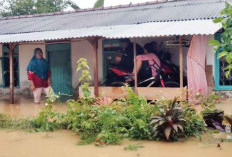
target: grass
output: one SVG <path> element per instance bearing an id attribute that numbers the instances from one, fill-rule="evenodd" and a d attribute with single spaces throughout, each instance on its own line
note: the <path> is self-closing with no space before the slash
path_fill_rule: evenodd
<path id="1" fill-rule="evenodd" d="M 4 114 L 0 113 L 0 128 L 5 129 L 9 129 L 22 130 L 29 131 L 33 129 L 32 121 L 28 119 L 16 119 Z"/>

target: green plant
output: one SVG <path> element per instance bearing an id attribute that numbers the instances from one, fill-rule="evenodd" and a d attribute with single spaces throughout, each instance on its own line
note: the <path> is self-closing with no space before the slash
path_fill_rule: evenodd
<path id="1" fill-rule="evenodd" d="M 201 137 L 202 132 L 205 131 L 205 125 L 201 115 L 198 113 L 197 112 L 195 108 L 194 108 L 190 105 L 186 103 L 186 104 L 181 105 L 186 122 L 183 126 L 184 128 L 184 133 L 186 137 L 194 136 L 200 139 Z"/>
<path id="2" fill-rule="evenodd" d="M 140 139 L 151 139 L 150 129 L 149 125 L 149 121 L 154 110 L 154 106 L 147 104 L 146 100 L 142 98 L 137 97 L 132 90 L 128 86 L 128 91 L 130 91 L 128 98 L 128 100 L 122 100 L 112 103 L 109 105 L 87 105 L 80 101 L 68 101 L 68 109 L 66 117 L 69 124 L 67 127 L 80 135 L 82 140 L 82 144 L 90 143 L 96 141 L 97 145 L 114 144 L 120 144 L 121 139 L 125 138 Z"/>
<path id="3" fill-rule="evenodd" d="M 130 87 L 126 86 L 127 94 L 128 95 L 126 99 L 126 106 L 124 111 L 124 115 L 131 121 L 131 127 L 129 130 L 129 137 L 133 139 L 152 139 L 151 134 L 151 130 L 149 126 L 149 122 L 154 110 L 155 110 L 155 107 L 147 103 L 147 100 L 142 97 L 137 96 Z"/>
<path id="4" fill-rule="evenodd" d="M 201 89 L 196 93 L 191 93 L 191 90 L 190 92 L 190 96 L 191 102 L 188 102 L 192 105 L 200 105 L 202 109 L 202 114 L 207 113 L 212 113 L 216 111 L 217 111 L 216 106 L 216 104 L 218 104 L 220 100 L 220 96 L 216 95 L 215 93 L 211 93 L 210 95 L 206 97 L 202 92 Z"/>
<path id="5" fill-rule="evenodd" d="M 219 55 L 218 53 L 218 58 L 223 58 L 227 61 L 228 65 L 227 66 L 224 70 L 225 70 L 225 75 L 228 79 L 232 74 L 232 48 L 231 44 L 232 40 L 231 36 L 232 32 L 232 6 L 227 2 L 226 1 L 225 7 L 221 12 L 222 17 L 217 18 L 213 21 L 216 23 L 221 23 L 224 30 L 224 31 L 221 36 L 220 40 L 211 40 L 209 43 L 210 45 L 215 46 L 215 51 L 220 51 Z"/>
<path id="6" fill-rule="evenodd" d="M 218 104 L 219 100 L 219 96 L 214 94 L 211 94 L 207 97 L 205 97 L 202 99 L 200 104 L 202 108 L 204 111 L 205 113 L 207 110 L 210 111 L 216 110 L 216 104 Z"/>
<path id="7" fill-rule="evenodd" d="M 103 131 L 99 133 L 95 141 L 97 143 L 94 143 L 98 146 L 106 145 L 111 144 L 120 144 L 121 142 L 121 135 L 117 133 L 113 132 L 112 132 L 109 130 L 103 130 Z"/>
<path id="8" fill-rule="evenodd" d="M 80 101 L 76 101 L 72 100 L 73 101 L 68 101 L 68 110 L 66 116 L 66 120 L 68 123 L 68 124 L 67 128 L 72 130 L 80 135 L 82 140 L 81 143 L 91 143 L 95 140 L 97 135 L 100 131 L 99 132 L 99 127 L 96 123 L 98 119 L 97 120 L 98 111 L 99 113 L 99 108 L 97 105 L 96 107 L 92 105 L 83 105 Z"/>
<path id="9" fill-rule="evenodd" d="M 43 108 L 39 114 L 32 122 L 32 124 L 35 129 L 35 131 L 53 131 L 59 129 L 65 128 L 66 124 L 65 120 L 64 122 L 64 117 L 65 115 L 58 113 L 56 113 L 53 109 L 52 105 L 48 105 Z"/>
<path id="10" fill-rule="evenodd" d="M 86 104 L 87 105 L 91 105 L 94 101 L 94 99 L 90 97 L 91 95 L 91 91 L 89 89 L 89 83 L 91 80 L 90 70 L 88 64 L 87 60 L 83 58 L 80 58 L 77 63 L 77 72 L 81 72 L 81 77 L 79 79 L 79 83 L 83 84 L 81 86 L 84 97 L 79 99 L 80 103 Z"/>
<path id="11" fill-rule="evenodd" d="M 207 97 L 202 97 L 200 104 L 200 105 L 202 109 L 201 114 L 202 112 L 203 117 L 204 116 L 208 114 L 210 114 L 219 113 L 223 111 L 216 108 L 216 104 L 218 104 L 219 100 L 219 96 L 214 94 L 211 94 Z M 199 95 L 201 95 L 200 93 Z"/>
<path id="12" fill-rule="evenodd" d="M 139 144 L 133 145 L 131 145 L 131 144 L 127 146 L 123 149 L 131 151 L 136 151 L 140 148 L 144 148 L 145 147 Z"/>
<path id="13" fill-rule="evenodd" d="M 0 128 L 5 129 L 13 129 L 28 130 L 28 131 L 32 129 L 33 129 L 32 122 L 31 120 L 27 119 L 15 119 L 7 115 L 0 113 Z"/>
<path id="14" fill-rule="evenodd" d="M 49 89 L 49 95 L 47 97 L 46 101 L 46 105 L 50 105 L 56 102 L 56 101 L 61 97 L 53 92 L 51 91 L 53 90 Z"/>
<path id="15" fill-rule="evenodd" d="M 13 121 L 11 117 L 4 114 L 0 113 L 0 128 L 11 128 L 13 123 Z"/>
<path id="16" fill-rule="evenodd" d="M 111 98 L 107 97 L 103 96 L 105 97 L 102 97 L 96 98 L 95 103 L 97 105 L 112 105 L 113 101 Z"/>
<path id="17" fill-rule="evenodd" d="M 201 112 L 202 115 L 204 120 L 208 127 L 216 128 L 220 126 L 218 125 L 222 125 L 223 116 L 223 112 L 222 111 L 217 109 L 216 106 L 217 103 L 218 105 L 219 99 L 220 101 L 219 96 L 213 93 L 206 97 L 202 94 L 202 93 L 200 89 L 196 94 L 192 96 L 192 102 L 194 102 L 194 105 L 200 105 L 202 109 Z M 200 119 L 196 117 L 191 117 L 195 119 L 192 120 Z M 190 127 L 192 128 L 190 129 L 194 131 L 194 128 Z M 199 135 L 199 133 L 198 133 L 194 135 Z"/>
<path id="18" fill-rule="evenodd" d="M 177 106 L 177 99 L 173 99 L 175 100 L 170 100 L 167 104 L 165 103 L 158 111 L 157 115 L 153 116 L 151 120 L 150 125 L 152 128 L 153 138 L 160 140 L 161 139 L 165 138 L 168 140 L 177 140 L 178 137 L 180 133 L 184 133 L 184 123 L 186 123 L 186 118 L 185 120 L 183 112 L 180 107 Z"/>

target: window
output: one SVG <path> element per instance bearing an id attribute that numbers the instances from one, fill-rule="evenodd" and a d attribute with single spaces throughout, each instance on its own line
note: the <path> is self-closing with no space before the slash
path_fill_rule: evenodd
<path id="1" fill-rule="evenodd" d="M 228 64 L 225 59 L 225 58 L 221 57 L 219 60 L 218 55 L 220 51 L 218 51 L 215 55 L 215 83 L 216 87 L 215 85 L 215 90 L 232 90 L 232 73 L 227 79 L 225 76 L 225 70 L 224 70 L 225 68 Z M 218 40 L 220 40 L 221 36 L 221 33 L 216 33 L 215 35 L 215 39 Z"/>
<path id="2" fill-rule="evenodd" d="M 2 48 L 3 52 L 2 51 L 1 65 L 0 63 L 1 67 L 1 86 L 4 87 L 9 87 L 10 83 L 10 79 L 9 58 L 9 46 L 8 44 L 4 44 Z M 18 48 L 18 46 L 14 48 L 14 57 L 13 55 L 14 63 L 14 86 L 17 87 L 19 86 L 19 60 L 18 53 L 19 55 L 18 51 L 19 53 Z"/>

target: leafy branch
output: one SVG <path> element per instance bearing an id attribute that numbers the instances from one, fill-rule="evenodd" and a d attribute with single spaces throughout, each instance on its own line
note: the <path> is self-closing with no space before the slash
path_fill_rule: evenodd
<path id="1" fill-rule="evenodd" d="M 80 58 L 77 63 L 77 72 L 81 72 L 81 77 L 79 79 L 79 83 L 84 83 L 80 86 L 82 87 L 82 91 L 84 95 L 85 98 L 89 98 L 91 93 L 88 87 L 89 87 L 89 83 L 91 80 L 90 69 L 88 65 L 88 61 L 86 59 L 82 58 Z"/>
<path id="2" fill-rule="evenodd" d="M 220 14 L 223 15 L 220 17 L 215 19 L 214 22 L 217 23 L 221 23 L 222 27 L 223 27 L 224 31 L 221 35 L 220 40 L 211 40 L 209 43 L 210 45 L 215 46 L 215 52 L 220 51 L 217 57 L 220 59 L 225 59 L 225 61 L 229 64 L 224 68 L 226 79 L 227 77 L 228 79 L 232 72 L 232 34 L 232 7 L 227 1 L 225 5 L 226 6 L 221 12 Z"/>

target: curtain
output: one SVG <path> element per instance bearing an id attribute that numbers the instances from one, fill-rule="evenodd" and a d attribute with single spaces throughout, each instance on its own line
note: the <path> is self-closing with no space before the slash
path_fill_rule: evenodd
<path id="1" fill-rule="evenodd" d="M 206 45 L 207 47 L 206 35 L 194 35 L 192 39 L 190 47 L 188 52 L 187 59 L 187 69 L 188 85 L 189 95 L 189 99 L 191 99 L 191 95 L 194 95 L 200 92 L 205 96 L 209 95 L 208 94 L 208 88 L 207 84 L 205 68 L 206 56 Z"/>

